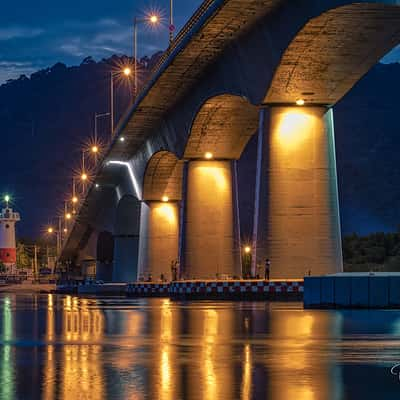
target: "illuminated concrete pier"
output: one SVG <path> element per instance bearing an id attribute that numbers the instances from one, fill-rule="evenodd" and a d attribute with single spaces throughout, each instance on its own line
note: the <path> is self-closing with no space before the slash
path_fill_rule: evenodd
<path id="1" fill-rule="evenodd" d="M 266 219 L 259 222 L 262 229 L 267 229 L 258 237 L 257 258 L 260 263 L 268 257 L 271 261 L 271 278 L 301 278 L 309 273 L 315 275 L 338 272 L 342 271 L 342 258 L 335 153 L 332 110 L 317 106 L 309 107 L 297 107 L 275 106 L 269 110 L 269 125 L 266 121 L 264 172 L 263 181 L 267 183 L 266 198 L 261 199 L 260 208 L 266 207 L 261 217 Z"/>
<path id="2" fill-rule="evenodd" d="M 142 204 L 142 221 L 141 240 L 139 257 L 140 261 L 139 268 L 139 275 L 146 279 L 150 276 L 155 280 L 159 280 L 162 276 L 168 281 L 172 279 L 171 272 L 171 262 L 178 260 L 179 232 L 179 203 L 170 201 L 149 201 Z"/>
<path id="3" fill-rule="evenodd" d="M 214 279 L 218 276 L 241 276 L 239 244 L 236 238 L 236 230 L 237 216 L 234 205 L 233 180 L 230 161 L 211 161 L 193 161 L 189 162 L 187 178 L 187 195 L 185 223 L 184 231 L 185 237 L 184 264 L 184 275 L 191 279 Z"/>

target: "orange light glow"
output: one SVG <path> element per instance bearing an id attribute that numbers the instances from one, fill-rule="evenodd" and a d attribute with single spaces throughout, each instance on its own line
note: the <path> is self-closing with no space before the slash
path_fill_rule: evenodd
<path id="1" fill-rule="evenodd" d="M 213 154 L 210 152 L 206 152 L 204 155 L 205 158 L 208 159 L 208 160 L 213 158 Z"/>
<path id="2" fill-rule="evenodd" d="M 87 174 L 86 173 L 82 173 L 81 178 L 82 181 L 86 181 L 88 178 Z"/>
<path id="3" fill-rule="evenodd" d="M 301 106 L 303 106 L 305 103 L 304 99 L 297 99 L 296 101 L 296 105 Z"/>
<path id="4" fill-rule="evenodd" d="M 249 246 L 245 246 L 244 250 L 246 254 L 249 254 L 251 251 L 251 247 Z"/>
<path id="5" fill-rule="evenodd" d="M 54 229 L 51 227 L 49 227 L 47 231 L 48 231 L 49 235 L 50 234 L 54 232 Z"/>
<path id="6" fill-rule="evenodd" d="M 72 217 L 71 213 L 66 213 L 65 218 L 68 220 L 70 220 Z"/>
<path id="7" fill-rule="evenodd" d="M 125 67 L 127 68 L 124 68 L 123 72 L 125 76 L 130 76 L 132 71 L 131 70 L 129 67 Z"/>
<path id="8" fill-rule="evenodd" d="M 164 195 L 162 198 L 163 203 L 164 202 L 168 202 L 169 201 L 169 197 Z"/>
<path id="9" fill-rule="evenodd" d="M 161 204 L 155 208 L 155 210 L 159 217 L 161 218 L 160 221 L 167 223 L 170 225 L 176 225 L 178 222 L 176 213 L 176 209 L 173 204 L 174 203 L 170 204 L 164 203 L 166 204 Z"/>
<path id="10" fill-rule="evenodd" d="M 72 202 L 75 203 L 79 202 L 78 201 L 78 198 L 75 196 L 72 197 Z"/>
<path id="11" fill-rule="evenodd" d="M 99 149 L 97 145 L 93 145 L 91 149 L 92 153 L 98 153 Z"/>
<path id="12" fill-rule="evenodd" d="M 306 109 L 302 110 L 296 109 L 297 110 L 290 109 L 286 112 L 281 114 L 279 118 L 280 118 L 277 124 L 277 132 L 278 136 L 277 138 L 281 146 L 289 150 L 293 150 L 297 148 L 309 139 L 312 132 L 315 119 L 312 115 L 306 113 Z"/>

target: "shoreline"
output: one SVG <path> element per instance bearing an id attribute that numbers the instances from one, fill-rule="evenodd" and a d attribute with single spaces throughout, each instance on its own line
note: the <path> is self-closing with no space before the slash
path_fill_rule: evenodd
<path id="1" fill-rule="evenodd" d="M 33 293 L 54 293 L 56 290 L 56 284 L 39 284 L 25 283 L 20 284 L 0 284 L 0 293 L 28 293 L 26 294 Z"/>

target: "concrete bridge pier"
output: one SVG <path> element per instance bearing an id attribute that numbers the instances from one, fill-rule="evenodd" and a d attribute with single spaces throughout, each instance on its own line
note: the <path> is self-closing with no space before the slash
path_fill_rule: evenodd
<path id="1" fill-rule="evenodd" d="M 259 163 L 256 202 L 254 240 L 256 244 L 256 254 L 254 258 L 253 269 L 256 262 L 263 264 L 266 258 L 271 259 L 271 278 L 301 278 L 309 273 L 316 275 L 339 272 L 343 270 L 337 182 L 333 116 L 332 110 L 322 106 L 283 106 L 277 105 L 261 112 L 259 141 L 262 140 L 262 162 Z"/>
<path id="2" fill-rule="evenodd" d="M 118 235 L 114 236 L 115 244 L 115 253 L 114 266 L 112 276 L 112 282 L 131 282 L 137 280 L 137 270 L 139 243 L 139 235 L 132 234 L 130 235 Z"/>
<path id="3" fill-rule="evenodd" d="M 112 281 L 112 270 L 113 272 L 112 265 L 112 261 L 103 261 L 97 260 L 96 263 L 96 280 L 101 280 L 105 282 L 109 282 Z"/>
<path id="4" fill-rule="evenodd" d="M 228 160 L 193 160 L 188 163 L 186 198 L 186 209 L 184 223 L 185 246 L 184 251 L 184 277 L 192 279 L 214 279 L 218 276 L 241 276 L 240 247 L 237 228 L 238 214 L 236 206 L 234 178 L 233 162 Z"/>
<path id="5" fill-rule="evenodd" d="M 143 276 L 145 280 L 151 275 L 153 280 L 159 280 L 162 274 L 168 280 L 172 279 L 171 272 L 171 262 L 178 259 L 179 237 L 179 201 L 147 201 L 142 203 L 141 226 L 139 261 L 139 276 Z"/>
<path id="6" fill-rule="evenodd" d="M 139 239 L 140 235 L 140 221 L 141 203 L 136 197 L 129 195 L 125 195 L 119 202 L 117 207 L 116 218 L 114 233 L 114 262 L 112 278 L 112 282 L 129 282 L 137 280 L 138 270 Z"/>

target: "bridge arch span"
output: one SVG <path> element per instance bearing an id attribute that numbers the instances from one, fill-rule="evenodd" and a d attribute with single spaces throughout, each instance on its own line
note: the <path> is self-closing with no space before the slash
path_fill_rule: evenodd
<path id="1" fill-rule="evenodd" d="M 210 152 L 214 158 L 223 159 L 238 159 L 249 140 L 256 131 L 258 123 L 258 108 L 250 103 L 245 97 L 237 95 L 227 94 L 221 94 L 209 98 L 203 103 L 197 111 L 190 128 L 184 154 L 184 159 L 200 159 L 204 157 L 205 153 Z"/>
<path id="2" fill-rule="evenodd" d="M 178 159 L 176 155 L 166 150 L 160 150 L 153 155 L 148 162 L 146 168 L 143 181 L 143 201 L 161 201 L 163 197 L 167 196 L 169 200 L 180 200 L 182 195 L 183 161 Z"/>
<path id="3" fill-rule="evenodd" d="M 400 3 L 395 1 L 372 2 L 355 2 L 326 10 L 319 15 L 308 20 L 292 39 L 290 43 L 283 52 L 266 95 L 264 103 L 271 105 L 278 104 L 295 104 L 296 100 L 303 99 L 306 105 L 333 105 L 343 97 L 358 81 L 365 74 L 391 50 L 400 43 Z"/>

